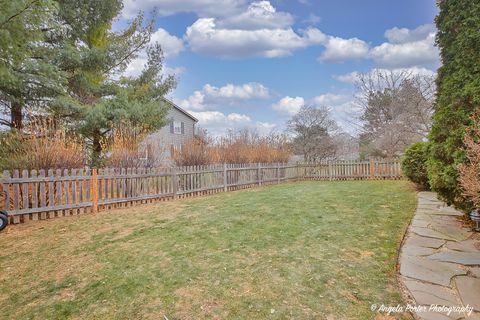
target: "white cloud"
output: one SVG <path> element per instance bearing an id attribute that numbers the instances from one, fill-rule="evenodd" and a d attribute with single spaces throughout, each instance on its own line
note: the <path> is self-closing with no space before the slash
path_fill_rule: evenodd
<path id="1" fill-rule="evenodd" d="M 181 107 L 188 110 L 201 110 L 206 109 L 205 100 L 205 94 L 200 91 L 195 91 L 193 94 L 186 99 L 178 101 L 175 102 Z"/>
<path id="2" fill-rule="evenodd" d="M 308 105 L 315 107 L 327 107 L 330 111 L 331 116 L 344 131 L 351 133 L 355 133 L 358 129 L 358 127 L 354 125 L 361 109 L 356 102 L 353 92 L 344 92 L 342 93 L 328 93 L 322 94 L 313 98 L 308 101 Z"/>
<path id="3" fill-rule="evenodd" d="M 203 110 L 213 105 L 226 104 L 233 104 L 241 101 L 254 100 L 262 100 L 270 98 L 270 92 L 268 88 L 259 83 L 252 82 L 240 85 L 228 84 L 222 87 L 217 87 L 207 84 L 201 90 L 195 91 L 189 98 L 176 102 L 182 107 L 189 110 Z"/>
<path id="4" fill-rule="evenodd" d="M 183 40 L 175 36 L 169 34 L 166 30 L 160 28 L 153 33 L 151 37 L 150 44 L 158 43 L 161 45 L 165 58 L 173 57 L 177 56 L 180 52 L 184 50 L 184 44 Z"/>
<path id="5" fill-rule="evenodd" d="M 160 15 L 165 16 L 183 12 L 194 13 L 200 17 L 227 16 L 237 13 L 244 7 L 246 0 L 224 0 L 220 1 L 216 0 L 124 0 L 124 8 L 122 12 L 122 16 L 127 19 L 135 17 L 139 11 L 149 12 L 155 9 Z"/>
<path id="6" fill-rule="evenodd" d="M 427 65 L 431 65 L 439 62 L 439 55 L 438 50 L 435 46 L 435 29 L 433 25 L 423 25 L 414 29 L 400 28 L 394 28 L 386 30 L 385 35 L 388 41 L 377 46 L 371 47 L 364 41 L 356 38 L 346 39 L 337 37 L 329 36 L 325 44 L 325 50 L 319 58 L 320 62 L 340 62 L 353 59 L 372 59 L 378 67 L 389 68 L 389 69 L 396 68 L 421 67 Z"/>
<path id="7" fill-rule="evenodd" d="M 219 111 L 203 111 L 199 112 L 191 111 L 190 113 L 199 120 L 198 125 L 202 128 L 207 129 L 209 133 L 215 136 L 225 134 L 229 130 L 236 130 L 254 125 L 251 118 L 248 115 L 235 113 L 226 114 Z"/>
<path id="8" fill-rule="evenodd" d="M 208 125 L 222 123 L 220 124 L 233 123 L 241 123 L 250 122 L 251 118 L 246 115 L 235 113 L 231 113 L 227 115 L 221 112 L 217 111 L 207 111 L 197 112 L 191 111 L 190 113 L 199 120 L 199 125 Z"/>
<path id="9" fill-rule="evenodd" d="M 327 93 L 315 97 L 308 103 L 314 106 L 327 106 L 338 105 L 346 102 L 352 98 L 352 95 L 348 94 L 341 94 Z"/>
<path id="10" fill-rule="evenodd" d="M 251 30 L 267 28 L 268 29 L 281 29 L 289 27 L 293 24 L 294 20 L 291 14 L 284 12 L 277 12 L 276 10 L 269 1 L 260 1 L 256 2 L 252 2 L 249 6 L 246 11 L 238 15 L 234 15 L 220 21 L 219 23 L 219 27 L 233 29 Z"/>
<path id="11" fill-rule="evenodd" d="M 402 28 L 395 27 L 391 29 L 385 30 L 385 37 L 390 43 L 397 44 L 412 42 L 414 42 L 426 39 L 431 33 L 435 33 L 435 27 L 430 24 L 425 24 L 427 25 L 422 25 L 414 29 Z"/>
<path id="12" fill-rule="evenodd" d="M 293 97 L 287 96 L 283 98 L 278 102 L 272 105 L 273 109 L 279 112 L 284 113 L 291 115 L 295 115 L 301 108 L 301 107 L 305 105 L 305 99 L 302 97 Z"/>
<path id="13" fill-rule="evenodd" d="M 333 78 L 338 81 L 346 83 L 354 84 L 358 78 L 359 72 L 356 71 L 341 75 L 334 75 Z"/>
<path id="14" fill-rule="evenodd" d="M 131 61 L 131 63 L 126 67 L 124 75 L 127 76 L 138 76 L 142 71 L 147 62 L 147 59 L 144 55 L 143 57 L 139 57 Z M 170 67 L 164 63 L 163 68 L 163 74 L 166 75 L 172 75 L 177 77 L 178 76 L 186 72 L 186 68 L 182 67 Z"/>
<path id="15" fill-rule="evenodd" d="M 188 28 L 185 37 L 192 51 L 206 55 L 227 58 L 264 57 L 271 58 L 291 55 L 293 51 L 302 48 L 315 44 L 320 44 L 322 34 L 319 30 L 309 29 L 302 36 L 294 32 L 291 28 L 281 29 L 268 29 L 264 28 L 255 30 L 229 29 L 219 27 L 214 18 L 206 18 L 198 20 Z"/>
<path id="16" fill-rule="evenodd" d="M 306 23 L 310 24 L 315 25 L 319 23 L 320 23 L 321 19 L 322 18 L 312 13 L 310 13 L 307 18 L 304 19 L 303 22 Z"/>
<path id="17" fill-rule="evenodd" d="M 259 83 L 252 82 L 242 85 L 238 85 L 228 84 L 224 86 L 219 88 L 212 86 L 208 84 L 204 86 L 204 91 L 206 95 L 214 99 L 235 99 L 240 100 L 263 99 L 268 99 L 270 96 L 269 89 L 263 85 Z"/>
<path id="18" fill-rule="evenodd" d="M 405 72 L 415 75 L 434 76 L 436 72 L 426 68 L 422 67 L 410 67 L 408 68 L 395 68 L 391 69 L 377 68 L 371 69 L 368 73 L 373 75 L 379 72 L 389 72 L 391 71 L 400 73 Z M 345 74 L 332 76 L 333 78 L 341 82 L 349 83 L 354 84 L 358 78 L 360 72 L 356 71 Z"/>
<path id="19" fill-rule="evenodd" d="M 157 43 L 161 45 L 163 53 L 166 58 L 172 58 L 176 56 L 185 49 L 183 40 L 175 36 L 169 34 L 166 30 L 160 28 L 152 34 L 149 44 L 150 45 Z M 139 52 L 137 58 L 131 61 L 128 67 L 126 68 L 125 73 L 128 76 L 136 76 L 140 74 L 147 62 L 147 54 L 145 49 Z M 172 69 L 164 66 L 164 74 L 173 74 L 178 75 L 184 72 L 186 70 L 184 68 L 180 67 Z"/>
<path id="20" fill-rule="evenodd" d="M 147 62 L 147 58 L 145 57 L 137 57 L 136 59 L 132 60 L 125 70 L 125 75 L 128 76 L 137 76 L 140 74 L 144 67 Z"/>
<path id="21" fill-rule="evenodd" d="M 204 111 L 196 112 L 192 111 L 191 114 L 199 120 L 199 126 L 202 128 L 207 129 L 210 135 L 217 136 L 225 135 L 230 130 L 248 129 L 261 135 L 265 135 L 270 133 L 276 129 L 278 125 L 273 123 L 267 122 L 255 121 L 249 116 L 245 114 L 233 113 L 226 114 L 219 111 Z"/>
<path id="22" fill-rule="evenodd" d="M 353 133 L 359 128 L 355 127 L 352 127 L 352 123 L 354 123 L 360 109 L 356 103 L 352 92 L 348 92 L 334 93 L 331 92 L 322 94 L 307 100 L 302 97 L 297 97 L 293 98 L 288 96 L 283 98 L 277 103 L 273 105 L 273 109 L 290 116 L 296 115 L 301 107 L 305 105 L 317 108 L 320 107 L 327 107 L 330 111 L 331 117 L 347 132 Z"/>
<path id="23" fill-rule="evenodd" d="M 438 50 L 435 46 L 435 33 L 429 33 L 425 39 L 412 42 L 390 43 L 384 43 L 376 47 L 372 48 L 370 55 L 376 63 L 378 65 L 383 67 L 398 68 L 402 67 L 419 66 L 427 64 L 431 64 L 439 61 L 439 55 Z"/>
<path id="24" fill-rule="evenodd" d="M 310 45 L 315 45 L 324 44 L 327 42 L 328 36 L 326 35 L 318 29 L 316 28 L 307 28 L 303 33 L 304 40 Z"/>
<path id="25" fill-rule="evenodd" d="M 279 125 L 267 122 L 257 122 L 256 125 L 256 129 L 260 135 L 268 134 L 275 130 L 278 126 Z"/>
<path id="26" fill-rule="evenodd" d="M 320 57 L 320 61 L 324 62 L 331 61 L 341 62 L 346 60 L 353 59 L 358 59 L 368 57 L 369 47 L 367 43 L 361 40 L 356 38 L 346 39 L 335 37 L 329 37 L 329 38 L 326 44 L 326 49 Z"/>

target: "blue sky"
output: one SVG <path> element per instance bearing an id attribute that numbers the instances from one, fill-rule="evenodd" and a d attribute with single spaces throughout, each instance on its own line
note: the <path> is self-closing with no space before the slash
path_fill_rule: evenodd
<path id="1" fill-rule="evenodd" d="M 259 1 L 235 0 L 126 0 L 120 23 L 133 17 L 141 10 L 148 13 L 156 10 L 156 31 L 151 39 L 162 44 L 166 57 L 166 72 L 176 74 L 179 86 L 170 95 L 171 99 L 197 117 L 201 126 L 216 136 L 229 129 L 250 128 L 262 134 L 284 130 L 286 121 L 297 112 L 301 105 L 328 106 L 334 119 L 348 132 L 356 132 L 351 125 L 358 111 L 354 97 L 354 81 L 356 72 L 366 73 L 376 68 L 393 70 L 408 69 L 415 73 L 433 74 L 439 66 L 438 50 L 434 45 L 434 18 L 437 12 L 434 0 L 414 0 L 392 1 L 380 0 L 346 1 L 283 0 Z M 137 74 L 146 60 L 142 53 L 128 68 L 128 74 Z"/>

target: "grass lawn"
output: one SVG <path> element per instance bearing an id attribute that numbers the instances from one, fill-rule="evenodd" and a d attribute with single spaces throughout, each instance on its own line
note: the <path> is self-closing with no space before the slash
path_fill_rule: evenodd
<path id="1" fill-rule="evenodd" d="M 396 306 L 402 302 L 395 276 L 396 254 L 404 231 L 414 211 L 416 200 L 411 184 L 403 181 L 347 182 L 309 182 L 291 183 L 160 204 L 139 206 L 132 208 L 40 222 L 12 227 L 0 234 L 0 318 L 9 319 L 337 319 L 372 319 L 377 315 L 369 310 L 372 303 Z"/>

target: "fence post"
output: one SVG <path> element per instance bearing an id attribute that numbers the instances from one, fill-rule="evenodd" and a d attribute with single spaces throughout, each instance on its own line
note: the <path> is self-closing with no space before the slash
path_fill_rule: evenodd
<path id="1" fill-rule="evenodd" d="M 223 165 L 223 180 L 224 188 L 224 192 L 227 192 L 228 191 L 228 187 L 227 170 L 227 165 L 225 162 Z"/>
<path id="2" fill-rule="evenodd" d="M 333 173 L 331 160 L 328 160 L 328 171 L 329 181 L 332 181 L 333 179 Z"/>
<path id="3" fill-rule="evenodd" d="M 375 168 L 374 159 L 370 159 L 370 178 L 373 179 L 374 179 L 375 175 Z"/>
<path id="4" fill-rule="evenodd" d="M 261 186 L 262 184 L 261 168 L 261 163 L 258 163 L 257 166 L 257 178 L 258 186 Z"/>
<path id="5" fill-rule="evenodd" d="M 173 198 L 176 199 L 178 198 L 178 193 L 177 195 L 178 187 L 177 169 L 177 167 L 176 166 L 172 168 L 172 173 L 171 177 L 172 181 L 172 186 Z"/>
<path id="6" fill-rule="evenodd" d="M 98 169 L 94 168 L 92 170 L 91 180 L 92 204 L 92 213 L 94 214 L 98 212 L 98 183 L 97 170 Z"/>
<path id="7" fill-rule="evenodd" d="M 277 163 L 277 171 L 276 169 L 277 173 L 277 183 L 280 184 L 280 163 Z"/>
<path id="8" fill-rule="evenodd" d="M 3 172 L 2 191 L 4 198 L 4 207 L 0 209 L 4 209 L 5 211 L 9 211 L 10 209 L 10 190 L 9 185 L 6 181 L 10 179 L 10 172 L 6 170 L 4 171 Z"/>

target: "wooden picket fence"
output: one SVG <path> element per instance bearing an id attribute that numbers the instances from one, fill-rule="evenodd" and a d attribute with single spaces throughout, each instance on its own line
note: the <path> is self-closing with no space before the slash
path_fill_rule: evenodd
<path id="1" fill-rule="evenodd" d="M 28 221 L 96 212 L 112 208 L 125 207 L 141 203 L 148 203 L 237 190 L 263 185 L 276 184 L 286 181 L 309 180 L 360 180 L 383 179 L 402 179 L 399 160 L 370 160 L 368 161 L 326 161 L 317 163 L 277 164 L 227 164 L 165 168 L 101 169 L 41 170 L 4 171 L 0 186 L 3 194 L 0 203 L 0 208 L 8 212 L 11 222 L 15 224 Z"/>

